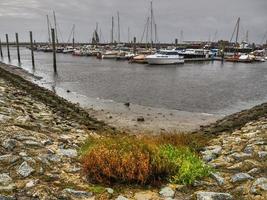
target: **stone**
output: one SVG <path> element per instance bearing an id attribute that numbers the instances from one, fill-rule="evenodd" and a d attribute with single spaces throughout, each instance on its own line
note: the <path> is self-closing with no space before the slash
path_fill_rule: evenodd
<path id="1" fill-rule="evenodd" d="M 209 162 L 215 159 L 216 157 L 217 156 L 210 151 L 211 150 L 207 150 L 203 152 L 202 153 L 202 158 L 205 162 Z"/>
<path id="2" fill-rule="evenodd" d="M 262 191 L 267 191 L 267 178 L 263 177 L 256 179 L 254 183 L 252 185 L 251 189 L 251 193 L 255 194 L 259 194 L 261 190 Z"/>
<path id="3" fill-rule="evenodd" d="M 2 195 L 0 193 L 0 200 L 16 200 L 16 198 L 15 197 Z"/>
<path id="4" fill-rule="evenodd" d="M 258 168 L 255 168 L 251 169 L 249 172 L 248 170 L 248 174 L 253 175 L 251 174 L 256 174 L 260 172 L 260 169 Z"/>
<path id="5" fill-rule="evenodd" d="M 3 173 L 1 174 L 0 175 L 0 185 L 5 186 L 10 185 L 8 184 L 12 183 L 12 179 L 7 173 Z"/>
<path id="6" fill-rule="evenodd" d="M 238 182 L 245 181 L 251 179 L 252 179 L 254 178 L 247 173 L 236 173 L 238 174 L 234 174 L 231 178 L 233 183 L 234 182 Z"/>
<path id="7" fill-rule="evenodd" d="M 243 153 L 244 152 L 238 153 L 237 152 L 232 154 L 231 153 L 231 157 L 232 157 L 236 160 L 240 160 L 240 161 L 248 158 L 251 157 L 251 154 Z"/>
<path id="8" fill-rule="evenodd" d="M 26 146 L 37 147 L 41 147 L 42 145 L 42 144 L 36 141 L 32 140 L 27 140 L 23 142 Z"/>
<path id="9" fill-rule="evenodd" d="M 144 122 L 145 121 L 144 117 L 141 116 L 137 118 L 137 122 Z"/>
<path id="10" fill-rule="evenodd" d="M 7 139 L 3 141 L 2 145 L 4 148 L 9 150 L 10 151 L 14 149 L 16 145 L 16 140 L 12 139 Z"/>
<path id="11" fill-rule="evenodd" d="M 53 162 L 57 163 L 61 162 L 61 160 L 60 156 L 56 155 L 54 155 L 48 154 L 46 158 L 50 161 Z"/>
<path id="12" fill-rule="evenodd" d="M 218 145 L 213 145 L 215 146 L 209 146 L 205 148 L 205 149 L 209 150 L 212 154 L 219 155 L 221 153 L 222 149 L 222 147 Z"/>
<path id="13" fill-rule="evenodd" d="M 106 188 L 106 190 L 109 194 L 113 194 L 114 192 L 115 191 L 111 188 Z"/>
<path id="14" fill-rule="evenodd" d="M 221 174 L 217 173 L 211 173 L 211 175 L 216 181 L 219 185 L 223 185 L 224 183 L 224 178 L 219 175 Z"/>
<path id="15" fill-rule="evenodd" d="M 31 173 L 35 171 L 25 160 L 19 167 L 17 171 L 17 173 L 24 177 L 28 177 Z"/>
<path id="16" fill-rule="evenodd" d="M 202 192 L 196 192 L 196 194 L 197 200 L 233 200 L 233 196 L 228 193 L 224 193 L 210 192 L 204 192 L 200 191 Z"/>
<path id="17" fill-rule="evenodd" d="M 59 152 L 59 154 L 70 158 L 74 158 L 78 156 L 77 150 L 75 149 L 60 149 Z"/>
<path id="18" fill-rule="evenodd" d="M 165 187 L 161 189 L 159 193 L 162 197 L 174 197 L 175 193 L 175 192 L 172 188 L 168 187 Z"/>
<path id="19" fill-rule="evenodd" d="M 35 186 L 39 181 L 38 179 L 36 180 L 30 180 L 30 181 L 26 183 L 25 187 L 27 188 L 31 188 Z"/>
<path id="20" fill-rule="evenodd" d="M 254 148 L 250 145 L 248 145 L 248 147 L 247 145 L 243 151 L 244 153 L 248 154 L 252 154 L 254 150 Z"/>
<path id="21" fill-rule="evenodd" d="M 266 159 L 267 157 L 267 151 L 259 151 L 258 154 L 259 158 L 264 159 Z"/>
<path id="22" fill-rule="evenodd" d="M 127 200 L 129 199 L 125 197 L 121 195 L 120 195 L 114 200 Z"/>
<path id="23" fill-rule="evenodd" d="M 15 163 L 18 159 L 19 160 L 20 157 L 15 155 L 9 154 L 4 155 L 0 156 L 0 162 L 11 164 Z"/>
<path id="24" fill-rule="evenodd" d="M 50 145 L 54 144 L 53 143 L 53 141 L 49 139 L 45 139 L 47 140 L 43 140 L 42 139 L 41 144 L 45 146 Z"/>
<path id="25" fill-rule="evenodd" d="M 76 190 L 68 188 L 67 188 L 63 190 L 63 192 L 69 194 L 74 197 L 79 198 L 85 198 L 92 197 L 93 195 L 91 192 L 83 191 Z"/>

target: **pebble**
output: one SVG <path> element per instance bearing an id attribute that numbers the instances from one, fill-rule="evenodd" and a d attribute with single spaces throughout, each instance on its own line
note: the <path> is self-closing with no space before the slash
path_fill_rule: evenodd
<path id="1" fill-rule="evenodd" d="M 236 173 L 238 174 L 235 174 L 231 177 L 232 181 L 232 182 L 236 182 L 245 181 L 251 179 L 252 179 L 254 178 L 247 173 Z"/>
<path id="2" fill-rule="evenodd" d="M 25 160 L 19 167 L 17 171 L 17 173 L 24 177 L 28 177 L 33 171 L 34 173 L 34 170 Z"/>
<path id="3" fill-rule="evenodd" d="M 216 180 L 219 185 L 223 185 L 224 183 L 225 182 L 223 177 L 221 177 L 219 173 L 211 173 L 211 176 Z"/>
<path id="4" fill-rule="evenodd" d="M 197 200 L 233 200 L 233 196 L 232 195 L 228 193 L 224 193 L 210 192 L 204 192 L 200 191 L 202 192 L 196 192 L 196 194 Z"/>
<path id="5" fill-rule="evenodd" d="M 168 187 L 165 187 L 161 189 L 159 193 L 161 196 L 166 197 L 173 197 L 175 193 L 175 192 L 172 188 Z"/>
<path id="6" fill-rule="evenodd" d="M 0 185 L 5 186 L 9 185 L 12 181 L 12 179 L 7 173 L 4 173 L 0 174 Z"/>
<path id="7" fill-rule="evenodd" d="M 76 197 L 77 198 L 85 198 L 92 197 L 93 195 L 91 192 L 83 191 L 76 190 L 68 188 L 67 188 L 63 190 L 63 193 L 67 193 L 71 195 L 72 196 Z"/>
<path id="8" fill-rule="evenodd" d="M 125 197 L 121 195 L 120 195 L 114 200 L 127 200 L 129 199 Z"/>
<path id="9" fill-rule="evenodd" d="M 263 177 L 256 179 L 254 183 L 253 183 L 251 188 L 251 192 L 255 194 L 259 193 L 262 189 L 262 191 L 267 191 L 267 178 Z"/>
<path id="10" fill-rule="evenodd" d="M 75 149 L 60 149 L 59 152 L 59 154 L 70 158 L 74 158 L 78 156 L 77 150 Z"/>
<path id="11" fill-rule="evenodd" d="M 7 139 L 3 141 L 2 146 L 6 149 L 10 150 L 9 151 L 13 150 L 16 146 L 16 140 L 12 139 Z"/>

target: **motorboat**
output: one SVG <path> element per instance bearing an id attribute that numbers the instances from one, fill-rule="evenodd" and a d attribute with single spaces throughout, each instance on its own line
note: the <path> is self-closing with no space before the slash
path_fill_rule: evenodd
<path id="1" fill-rule="evenodd" d="M 248 54 L 239 54 L 235 53 L 234 55 L 226 58 L 225 61 L 232 62 L 237 62 L 250 63 L 254 61 L 255 58 L 256 57 Z"/>
<path id="2" fill-rule="evenodd" d="M 62 52 L 65 54 L 69 53 L 73 53 L 74 52 L 74 48 L 71 46 L 66 46 Z"/>
<path id="3" fill-rule="evenodd" d="M 184 57 L 179 55 L 179 52 L 175 50 L 161 50 L 159 51 L 153 55 L 149 55 L 145 57 L 145 60 L 149 63 L 147 64 L 156 65 L 180 64 L 184 63 Z"/>
<path id="4" fill-rule="evenodd" d="M 118 54 L 118 52 L 116 51 L 106 51 L 106 52 L 102 54 L 102 59 L 116 59 Z"/>
<path id="5" fill-rule="evenodd" d="M 178 50 L 180 56 L 183 56 L 185 58 L 208 58 L 212 55 L 211 54 L 210 50 L 204 49 L 186 49 L 182 50 Z"/>

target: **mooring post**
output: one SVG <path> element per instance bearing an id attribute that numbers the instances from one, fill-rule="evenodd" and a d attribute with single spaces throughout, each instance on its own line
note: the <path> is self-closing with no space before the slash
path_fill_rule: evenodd
<path id="1" fill-rule="evenodd" d="M 9 43 L 8 34 L 6 34 L 6 39 L 7 51 L 9 63 L 11 60 L 9 47 Z"/>
<path id="2" fill-rule="evenodd" d="M 53 55 L 53 62 L 54 72 L 57 73 L 56 58 L 56 52 L 55 37 L 55 31 L 52 27 L 51 31 L 52 39 Z"/>
<path id="3" fill-rule="evenodd" d="M 133 52 L 135 55 L 136 51 L 136 37 L 134 37 L 133 42 Z"/>
<path id="4" fill-rule="evenodd" d="M 32 31 L 28 32 L 30 33 L 30 45 L 31 53 L 32 63 L 32 67 L 35 68 L 34 52 L 33 41 L 33 40 Z"/>
<path id="5" fill-rule="evenodd" d="M 0 40 L 0 54 L 2 60 L 3 58 L 2 45 L 1 38 Z"/>
<path id="6" fill-rule="evenodd" d="M 19 41 L 18 37 L 18 33 L 15 33 L 16 39 L 17 53 L 18 62 L 19 66 L 21 63 L 20 54 Z"/>

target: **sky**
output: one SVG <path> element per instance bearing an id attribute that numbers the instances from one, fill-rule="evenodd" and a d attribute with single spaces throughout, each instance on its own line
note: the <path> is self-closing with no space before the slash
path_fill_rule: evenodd
<path id="1" fill-rule="evenodd" d="M 101 32 L 101 41 L 111 41 L 111 17 L 115 16 L 115 30 L 114 37 L 117 38 L 117 12 L 120 12 L 121 36 L 121 41 L 128 41 L 128 27 L 130 30 L 130 38 L 136 36 L 138 41 L 140 41 L 145 27 L 146 20 L 149 15 L 150 0 L 0 0 L 0 36 L 1 40 L 5 40 L 5 34 L 8 33 L 11 41 L 15 39 L 15 32 L 18 32 L 21 41 L 29 41 L 29 30 L 33 31 L 35 41 L 48 41 L 48 33 L 46 21 L 47 14 L 53 24 L 53 9 L 56 13 L 59 31 L 59 41 L 67 41 L 71 32 L 73 24 L 75 24 L 75 37 L 78 42 L 87 42 L 91 40 L 92 34 L 97 22 Z M 162 42 L 173 42 L 175 38 L 186 40 L 192 40 L 196 41 L 203 40 L 217 40 L 219 39 L 230 40 L 232 34 L 238 17 L 241 17 L 240 26 L 240 40 L 245 39 L 246 32 L 248 31 L 248 38 L 250 42 L 260 43 L 267 40 L 267 0 L 153 0 L 153 7 L 155 22 L 157 25 L 158 39 Z M 183 37 L 180 36 L 183 31 Z"/>

